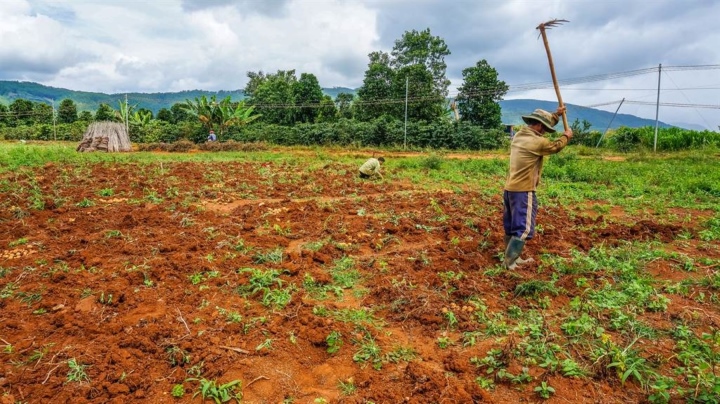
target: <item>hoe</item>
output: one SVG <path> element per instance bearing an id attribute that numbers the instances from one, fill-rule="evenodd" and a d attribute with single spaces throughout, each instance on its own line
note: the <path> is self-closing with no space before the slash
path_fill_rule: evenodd
<path id="1" fill-rule="evenodd" d="M 559 19 L 554 19 L 540 24 L 535 28 L 539 30 L 543 40 L 547 55 L 551 74 L 559 106 L 562 107 L 564 106 L 555 72 L 553 61 L 546 34 L 546 30 L 570 21 Z M 562 116 L 564 129 L 568 131 L 569 127 L 567 117 L 564 111 Z"/>

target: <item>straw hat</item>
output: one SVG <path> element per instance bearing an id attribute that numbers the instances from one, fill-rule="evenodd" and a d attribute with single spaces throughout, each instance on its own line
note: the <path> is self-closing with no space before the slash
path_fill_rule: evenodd
<path id="1" fill-rule="evenodd" d="M 557 131 L 553 128 L 559 121 L 559 117 L 547 111 L 541 109 L 537 109 L 529 115 L 522 116 L 523 121 L 527 124 L 530 125 L 536 121 L 540 123 L 545 127 L 547 132 L 551 133 L 555 133 Z"/>

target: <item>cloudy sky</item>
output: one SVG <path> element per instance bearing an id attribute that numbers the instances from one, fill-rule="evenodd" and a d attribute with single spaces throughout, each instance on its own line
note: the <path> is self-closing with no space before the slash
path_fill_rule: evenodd
<path id="1" fill-rule="evenodd" d="M 686 122 L 717 130 L 720 123 L 720 31 L 717 27 L 720 3 L 716 0 L 239 0 L 0 0 L 0 80 L 30 81 L 75 90 L 110 93 L 137 92 L 167 92 L 196 89 L 212 91 L 242 89 L 246 83 L 248 71 L 294 70 L 317 75 L 322 87 L 360 87 L 368 61 L 367 53 L 380 50 L 388 52 L 405 31 L 430 29 L 432 34 L 443 39 L 452 53 L 446 59 L 451 96 L 462 82 L 462 70 L 484 59 L 499 72 L 499 77 L 511 87 L 505 99 L 529 98 L 555 100 L 545 50 L 535 28 L 539 23 L 559 17 L 571 21 L 547 32 L 564 102 L 614 111 L 622 98 L 626 99 L 619 112 L 654 119 L 659 64 L 663 65 L 660 100 L 661 104 L 660 119 L 671 123 Z"/>

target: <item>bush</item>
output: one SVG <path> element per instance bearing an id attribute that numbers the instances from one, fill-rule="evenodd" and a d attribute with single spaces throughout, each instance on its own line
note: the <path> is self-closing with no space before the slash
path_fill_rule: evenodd
<path id="1" fill-rule="evenodd" d="M 201 143 L 196 146 L 199 150 L 216 152 L 223 151 L 261 151 L 269 149 L 269 146 L 264 142 L 239 142 L 232 140 L 225 142 L 211 142 Z"/>
<path id="2" fill-rule="evenodd" d="M 441 122 L 427 123 L 408 122 L 406 135 L 405 123 L 388 116 L 383 116 L 369 122 L 362 122 L 344 119 L 332 123 L 300 124 L 292 127 L 270 124 L 256 123 L 243 127 L 232 133 L 231 139 L 241 142 L 254 142 L 261 141 L 282 145 L 333 145 L 362 147 L 407 145 L 412 148 L 490 150 L 507 146 L 508 140 L 504 132 L 499 129 L 486 130 L 466 123 Z"/>
<path id="3" fill-rule="evenodd" d="M 221 135 L 218 143 L 205 143 L 208 131 L 201 123 L 184 121 L 174 124 L 155 119 L 143 127 L 130 127 L 131 142 L 148 145 L 139 149 L 146 150 L 182 151 L 194 147 L 209 151 L 266 149 L 268 144 L 283 145 L 365 147 L 408 147 L 412 149 L 477 150 L 490 150 L 506 148 L 510 140 L 502 129 L 484 129 L 468 123 L 445 120 L 434 122 L 404 122 L 387 115 L 366 122 L 344 119 L 333 122 L 287 126 L 255 122 L 245 126 L 231 127 Z M 9 140 L 49 140 L 80 141 L 87 128 L 87 122 L 79 121 L 69 124 L 59 124 L 54 128 L 49 123 L 14 127 L 0 127 L 0 137 Z M 708 131 L 699 132 L 672 127 L 659 129 L 657 150 L 664 151 L 720 147 L 720 133 Z M 621 152 L 652 150 L 654 141 L 654 127 L 633 128 L 621 127 L 607 134 L 602 146 Z M 594 148 L 602 135 L 598 131 L 578 130 L 570 143 Z M 171 145 L 182 140 L 179 146 Z"/>
<path id="4" fill-rule="evenodd" d="M 669 128 L 659 128 L 657 138 L 657 151 L 673 151 L 711 147 L 716 147 L 720 146 L 720 133 L 709 131 L 695 131 L 674 127 Z M 624 127 L 620 127 L 607 136 L 607 146 L 614 150 L 624 152 L 637 150 L 644 148 L 651 150 L 655 147 L 655 131 L 654 127 L 631 128 Z"/>
<path id="5" fill-rule="evenodd" d="M 187 140 L 182 139 L 176 142 L 170 143 L 159 142 L 157 143 L 142 143 L 137 146 L 138 151 L 154 151 L 177 152 L 186 152 L 192 149 L 197 145 Z"/>
<path id="6" fill-rule="evenodd" d="M 602 133 L 598 131 L 581 131 L 583 132 L 573 133 L 573 137 L 570 142 L 571 145 L 581 145 L 591 147 L 596 147 L 599 141 L 602 136 Z"/>
<path id="7" fill-rule="evenodd" d="M 88 123 L 83 121 L 78 121 L 68 124 L 56 124 L 55 128 L 50 124 L 46 124 L 24 125 L 16 127 L 6 127 L 0 128 L 0 136 L 6 140 L 27 140 L 25 141 L 39 140 L 78 141 L 82 140 L 83 135 L 88 127 Z"/>

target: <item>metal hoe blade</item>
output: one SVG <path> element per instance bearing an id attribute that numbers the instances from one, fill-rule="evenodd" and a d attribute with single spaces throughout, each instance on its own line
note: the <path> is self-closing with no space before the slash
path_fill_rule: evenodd
<path id="1" fill-rule="evenodd" d="M 560 19 L 554 19 L 540 24 L 535 28 L 541 30 L 549 29 L 556 26 L 560 25 L 566 22 L 570 22 L 568 20 Z"/>

